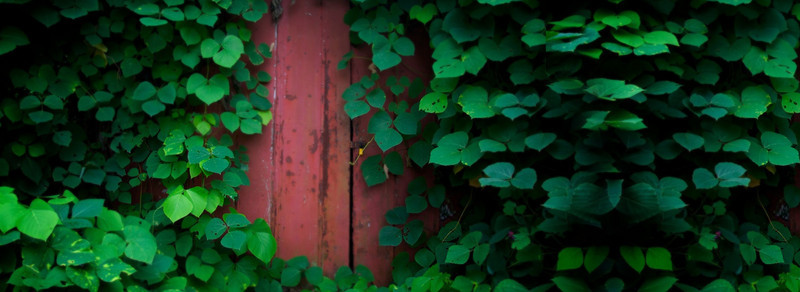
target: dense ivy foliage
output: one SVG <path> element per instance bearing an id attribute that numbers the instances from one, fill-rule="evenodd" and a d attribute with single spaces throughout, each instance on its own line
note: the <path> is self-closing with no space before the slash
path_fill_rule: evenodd
<path id="1" fill-rule="evenodd" d="M 674 290 L 743 291 L 800 290 L 800 240 L 771 218 L 768 205 L 778 197 L 791 209 L 800 204 L 800 191 L 794 185 L 794 169 L 800 161 L 797 149 L 798 126 L 790 122 L 791 114 L 800 112 L 796 61 L 800 27 L 800 5 L 788 0 L 638 1 L 433 0 L 355 0 L 346 18 L 353 43 L 369 45 L 374 74 L 359 80 L 344 93 L 345 110 L 353 119 L 369 114 L 369 131 L 384 154 L 365 158 L 361 170 L 367 185 L 376 185 L 402 172 L 403 163 L 436 168 L 437 183 L 430 187 L 421 178 L 410 184 L 405 205 L 386 213 L 387 225 L 380 230 L 380 244 L 388 246 L 409 245 L 417 248 L 413 256 L 403 253 L 393 261 L 395 287 L 415 291 L 543 291 L 557 288 L 564 291 Z M 392 75 L 387 69 L 403 65 L 403 56 L 415 56 L 415 45 L 406 34 L 410 31 L 426 31 L 431 51 L 432 67 L 434 78 L 428 82 Z M 434 207 L 446 214 L 445 199 L 461 203 L 461 210 L 436 234 L 423 234 L 423 223 L 408 216 Z M 408 148 L 409 161 L 404 162 L 396 148 Z M 427 116 L 435 116 L 435 122 L 420 122 Z"/>
<path id="2" fill-rule="evenodd" d="M 237 187 L 250 183 L 245 175 L 247 159 L 242 149 L 233 147 L 235 136 L 260 133 L 271 117 L 266 84 L 271 78 L 266 72 L 254 72 L 248 66 L 261 64 L 271 55 L 267 44 L 254 44 L 246 24 L 260 19 L 267 11 L 267 2 L 244 0 L 220 1 L 139 1 L 56 0 L 50 1 L 14 1 L 0 4 L 0 57 L 3 94 L 0 100 L 0 129 L 4 138 L 0 144 L 0 237 L 2 285 L 40 289 L 74 286 L 93 291 L 127 290 L 131 291 L 187 289 L 237 291 L 260 284 L 263 288 L 278 283 L 286 262 L 274 261 L 270 270 L 266 268 L 276 251 L 276 242 L 263 218 L 252 222 L 234 211 L 214 218 L 211 213 L 237 198 Z"/>

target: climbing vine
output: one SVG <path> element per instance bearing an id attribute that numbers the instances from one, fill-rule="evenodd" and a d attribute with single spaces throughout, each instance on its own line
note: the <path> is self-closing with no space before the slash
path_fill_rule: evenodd
<path id="1" fill-rule="evenodd" d="M 237 188 L 250 183 L 246 176 L 247 156 L 234 142 L 241 136 L 260 133 L 271 117 L 267 86 L 271 75 L 251 69 L 271 56 L 269 45 L 254 43 L 246 23 L 259 20 L 268 10 L 267 2 L 244 0 L 222 1 L 139 1 L 56 0 L 1 3 L 0 48 L 2 96 L 0 100 L 0 129 L 4 138 L 0 144 L 0 247 L 4 255 L 0 270 L 6 280 L 0 285 L 41 289 L 76 287 L 93 291 L 126 290 L 130 291 L 208 289 L 239 291 L 258 285 L 268 287 L 288 264 L 274 260 L 271 269 L 266 269 L 276 250 L 276 242 L 263 218 L 252 222 L 233 210 L 219 216 L 210 215 L 237 198 Z M 289 264 L 303 266 L 302 257 Z"/>
<path id="2" fill-rule="evenodd" d="M 366 47 L 367 56 L 349 53 L 339 67 L 347 66 L 351 58 L 369 57 L 374 74 L 360 79 L 343 93 L 346 113 L 353 119 L 369 119 L 368 129 L 383 154 L 363 158 L 360 168 L 365 182 L 371 187 L 401 174 L 404 166 L 434 168 L 437 180 L 432 186 L 420 178 L 409 184 L 405 205 L 388 211 L 379 244 L 387 246 L 408 245 L 415 248 L 414 254 L 402 253 L 392 262 L 395 287 L 417 291 L 544 291 L 557 288 L 563 291 L 669 291 L 800 290 L 800 241 L 777 219 L 773 210 L 795 208 L 800 202 L 794 169 L 800 160 L 797 149 L 798 126 L 790 122 L 791 115 L 800 111 L 796 60 L 800 26 L 800 5 L 785 0 L 631 1 L 441 0 L 420 1 L 355 0 L 346 17 L 352 43 Z M 460 202 L 462 210 L 434 234 L 425 234 L 422 222 L 409 216 L 433 208 L 444 212 L 444 200 Z M 430 58 L 433 80 L 411 79 L 392 73 L 410 57 Z M 410 31 L 426 33 L 431 54 L 422 54 L 409 35 Z M 399 148 L 407 149 L 408 161 L 399 156 Z"/>

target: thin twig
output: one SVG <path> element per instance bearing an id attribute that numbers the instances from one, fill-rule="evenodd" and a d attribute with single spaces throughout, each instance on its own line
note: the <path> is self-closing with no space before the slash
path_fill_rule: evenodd
<path id="1" fill-rule="evenodd" d="M 463 216 L 468 208 L 472 198 L 472 192 L 470 192 L 470 197 L 469 197 L 467 202 L 462 210 L 461 214 L 460 214 L 455 226 L 446 234 L 442 240 L 443 242 L 446 241 L 450 234 L 459 226 Z"/>
<path id="2" fill-rule="evenodd" d="M 784 235 L 775 227 L 773 221 L 772 221 L 768 212 L 760 199 L 760 195 L 757 194 L 756 198 L 759 203 L 759 204 L 766 216 L 769 222 L 770 227 L 777 233 L 780 235 L 784 242 L 788 242 L 788 241 Z"/>
<path id="3" fill-rule="evenodd" d="M 374 141 L 375 137 L 373 136 L 363 147 L 359 147 L 359 149 L 358 154 L 354 161 L 350 162 L 350 165 L 355 165 L 359 159 L 363 154 L 367 147 Z"/>

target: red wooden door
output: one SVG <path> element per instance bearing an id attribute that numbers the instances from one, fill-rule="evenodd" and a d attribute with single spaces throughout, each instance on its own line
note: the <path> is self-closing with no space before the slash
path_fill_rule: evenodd
<path id="1" fill-rule="evenodd" d="M 237 206 L 239 211 L 251 218 L 265 218 L 270 224 L 279 245 L 278 256 L 286 259 L 300 255 L 307 255 L 312 263 L 320 265 L 329 273 L 341 265 L 350 265 L 350 235 L 350 120 L 341 110 L 343 106 L 340 94 L 350 83 L 349 71 L 336 71 L 336 63 L 350 48 L 347 37 L 348 27 L 341 21 L 349 5 L 347 1 L 304 1 L 284 1 L 284 12 L 277 22 L 264 18 L 252 27 L 254 40 L 258 43 L 274 44 L 273 55 L 260 69 L 268 71 L 273 77 L 270 87 L 273 106 L 273 120 L 262 134 L 242 142 L 250 157 L 249 170 L 250 186 L 242 189 Z"/>
<path id="2" fill-rule="evenodd" d="M 391 278 L 391 261 L 398 249 L 378 246 L 378 231 L 385 224 L 384 213 L 404 203 L 407 183 L 418 174 L 408 169 L 403 177 L 390 177 L 385 184 L 368 188 L 363 181 L 358 164 L 351 166 L 350 162 L 357 154 L 358 148 L 353 146 L 367 141 L 372 137 L 366 132 L 368 117 L 358 118 L 352 123 L 343 110 L 344 102 L 341 95 L 351 82 L 371 73 L 368 68 L 370 62 L 358 58 L 345 70 L 337 70 L 336 66 L 344 54 L 350 51 L 349 28 L 342 20 L 349 7 L 349 1 L 304 1 L 283 1 L 283 15 L 276 21 L 265 18 L 252 27 L 255 41 L 274 45 L 273 57 L 260 68 L 274 76 L 270 86 L 274 118 L 262 135 L 243 138 L 242 143 L 248 149 L 250 186 L 242 188 L 236 208 L 250 218 L 265 218 L 271 226 L 278 243 L 278 256 L 286 259 L 305 254 L 312 263 L 323 267 L 326 274 L 332 276 L 339 266 L 365 265 L 372 270 L 378 284 L 387 284 Z M 430 72 L 430 65 L 424 61 L 409 59 L 403 63 L 414 72 Z M 380 151 L 373 143 L 361 160 Z M 369 58 L 369 48 L 361 48 L 355 54 Z M 405 155 L 407 146 L 401 144 L 394 149 Z M 390 73 L 410 74 L 410 78 L 431 76 L 419 76 L 398 70 Z M 429 222 L 436 223 L 435 215 L 431 213 Z"/>

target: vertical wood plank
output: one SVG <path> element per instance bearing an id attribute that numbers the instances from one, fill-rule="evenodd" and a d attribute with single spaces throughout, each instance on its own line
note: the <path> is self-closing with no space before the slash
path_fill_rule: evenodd
<path id="1" fill-rule="evenodd" d="M 350 206 L 349 183 L 349 159 L 350 123 L 343 111 L 343 100 L 338 96 L 350 84 L 349 72 L 336 70 L 336 61 L 349 50 L 348 29 L 342 20 L 348 8 L 348 1 L 283 1 L 284 13 L 276 23 L 266 18 L 254 25 L 253 30 L 255 41 L 275 44 L 272 59 L 258 69 L 267 70 L 274 77 L 271 86 L 274 119 L 263 135 L 242 140 L 250 157 L 249 172 L 251 185 L 241 189 L 238 209 L 249 218 L 266 218 L 278 242 L 278 256 L 286 259 L 305 254 L 313 264 L 322 266 L 328 275 L 332 275 L 338 266 L 349 264 L 349 224 Z"/>

